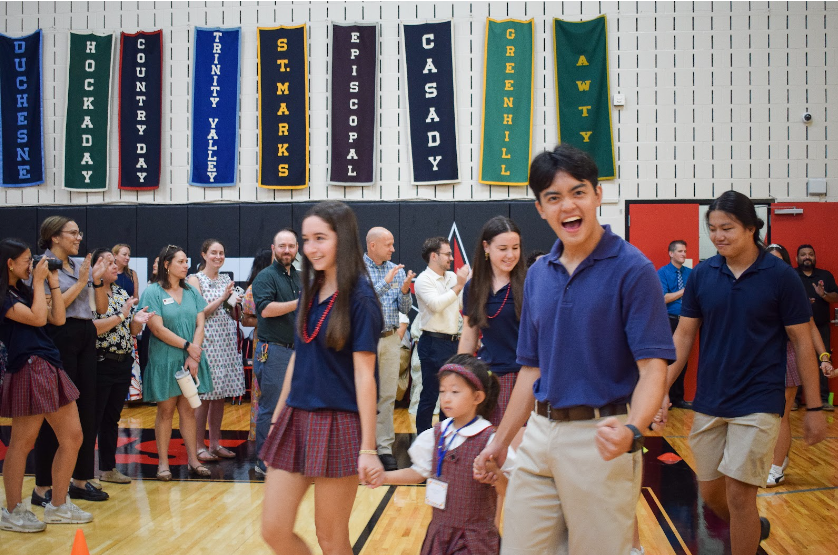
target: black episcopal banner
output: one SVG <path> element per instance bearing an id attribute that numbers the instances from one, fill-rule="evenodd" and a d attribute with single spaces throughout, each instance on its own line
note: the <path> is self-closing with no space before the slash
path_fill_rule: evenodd
<path id="1" fill-rule="evenodd" d="M 376 116 L 378 72 L 378 23 L 343 25 L 332 23 L 332 50 L 330 60 L 331 92 L 330 159 L 329 185 L 371 185 L 375 180 L 376 158 Z"/>
<path id="2" fill-rule="evenodd" d="M 44 182 L 42 79 L 42 31 L 38 30 L 30 35 L 16 38 L 0 34 L 0 135 L 0 187 L 22 187 L 38 185 Z"/>
<path id="3" fill-rule="evenodd" d="M 408 111 L 411 183 L 416 185 L 450 183 L 459 182 L 458 154 L 453 49 L 453 29 L 451 20 L 429 23 L 403 24 L 403 38 Z"/>
<path id="4" fill-rule="evenodd" d="M 259 176 L 258 183 L 260 187 L 280 189 L 297 189 L 307 187 L 309 180 L 309 159 L 307 29 L 304 24 L 293 27 L 257 28 L 257 39 L 259 106 Z"/>
<path id="5" fill-rule="evenodd" d="M 121 33 L 119 97 L 119 188 L 130 190 L 151 190 L 159 188 L 161 169 L 162 104 L 162 30 L 151 32 L 139 32 L 135 34 Z"/>

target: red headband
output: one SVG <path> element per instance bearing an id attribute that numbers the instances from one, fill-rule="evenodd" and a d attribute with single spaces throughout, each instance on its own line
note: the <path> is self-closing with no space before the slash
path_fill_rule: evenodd
<path id="1" fill-rule="evenodd" d="M 440 369 L 439 374 L 446 372 L 456 373 L 465 379 L 479 391 L 485 392 L 485 389 L 480 379 L 472 371 L 461 365 L 453 364 L 446 364 Z"/>

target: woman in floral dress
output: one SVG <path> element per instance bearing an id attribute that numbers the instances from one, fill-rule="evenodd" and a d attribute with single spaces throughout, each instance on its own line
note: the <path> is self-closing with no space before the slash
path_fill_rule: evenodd
<path id="1" fill-rule="evenodd" d="M 187 282 L 198 289 L 208 303 L 204 311 L 206 319 L 204 349 L 212 376 L 213 390 L 200 396 L 203 404 L 195 410 L 196 416 L 198 458 L 203 462 L 216 461 L 220 458 L 235 458 L 236 454 L 220 444 L 225 398 L 243 395 L 245 390 L 242 360 L 237 347 L 237 324 L 227 311 L 227 303 L 233 292 L 234 282 L 225 274 L 218 274 L 225 261 L 225 250 L 223 245 L 215 239 L 208 239 L 202 244 L 201 253 L 203 261 L 199 266 L 199 272 L 189 277 Z M 209 450 L 205 443 L 205 432 L 209 424 Z"/>

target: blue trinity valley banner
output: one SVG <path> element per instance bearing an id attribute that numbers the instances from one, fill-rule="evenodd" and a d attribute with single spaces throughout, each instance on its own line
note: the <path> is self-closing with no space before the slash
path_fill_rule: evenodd
<path id="1" fill-rule="evenodd" d="M 454 66 L 452 42 L 452 21 L 430 22 L 432 23 L 403 24 L 403 36 L 409 130 L 409 152 L 412 184 L 434 184 L 460 182 L 458 162 Z"/>
<path id="2" fill-rule="evenodd" d="M 152 32 L 139 32 L 135 34 L 121 33 L 119 93 L 119 188 L 130 190 L 153 190 L 159 187 L 161 170 L 162 116 L 162 29 Z"/>
<path id="3" fill-rule="evenodd" d="M 217 187 L 236 185 L 238 154 L 239 100 L 241 28 L 208 28 L 196 27 L 194 40 L 191 143 L 190 185 Z"/>
<path id="4" fill-rule="evenodd" d="M 15 38 L 0 34 L 0 139 L 0 186 L 19 187 L 38 185 L 44 182 L 42 83 L 42 31 L 39 30 L 27 36 Z"/>

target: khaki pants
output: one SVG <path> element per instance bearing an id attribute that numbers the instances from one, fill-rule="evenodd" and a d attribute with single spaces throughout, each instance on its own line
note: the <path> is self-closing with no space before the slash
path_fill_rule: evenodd
<path id="1" fill-rule="evenodd" d="M 392 447 L 395 437 L 393 416 L 400 369 L 401 338 L 395 333 L 379 340 L 378 349 L 379 393 L 377 406 L 378 410 L 376 432 L 376 441 L 379 454 L 392 454 Z"/>
<path id="2" fill-rule="evenodd" d="M 504 507 L 504 533 L 501 549 L 501 555 L 589 555 L 593 554 L 624 555 L 631 551 L 635 512 L 639 496 L 642 471 L 642 453 L 625 454 L 607 462 L 600 457 L 595 442 L 597 420 L 556 423 L 534 413 L 530 417 L 516 460 Z"/>

